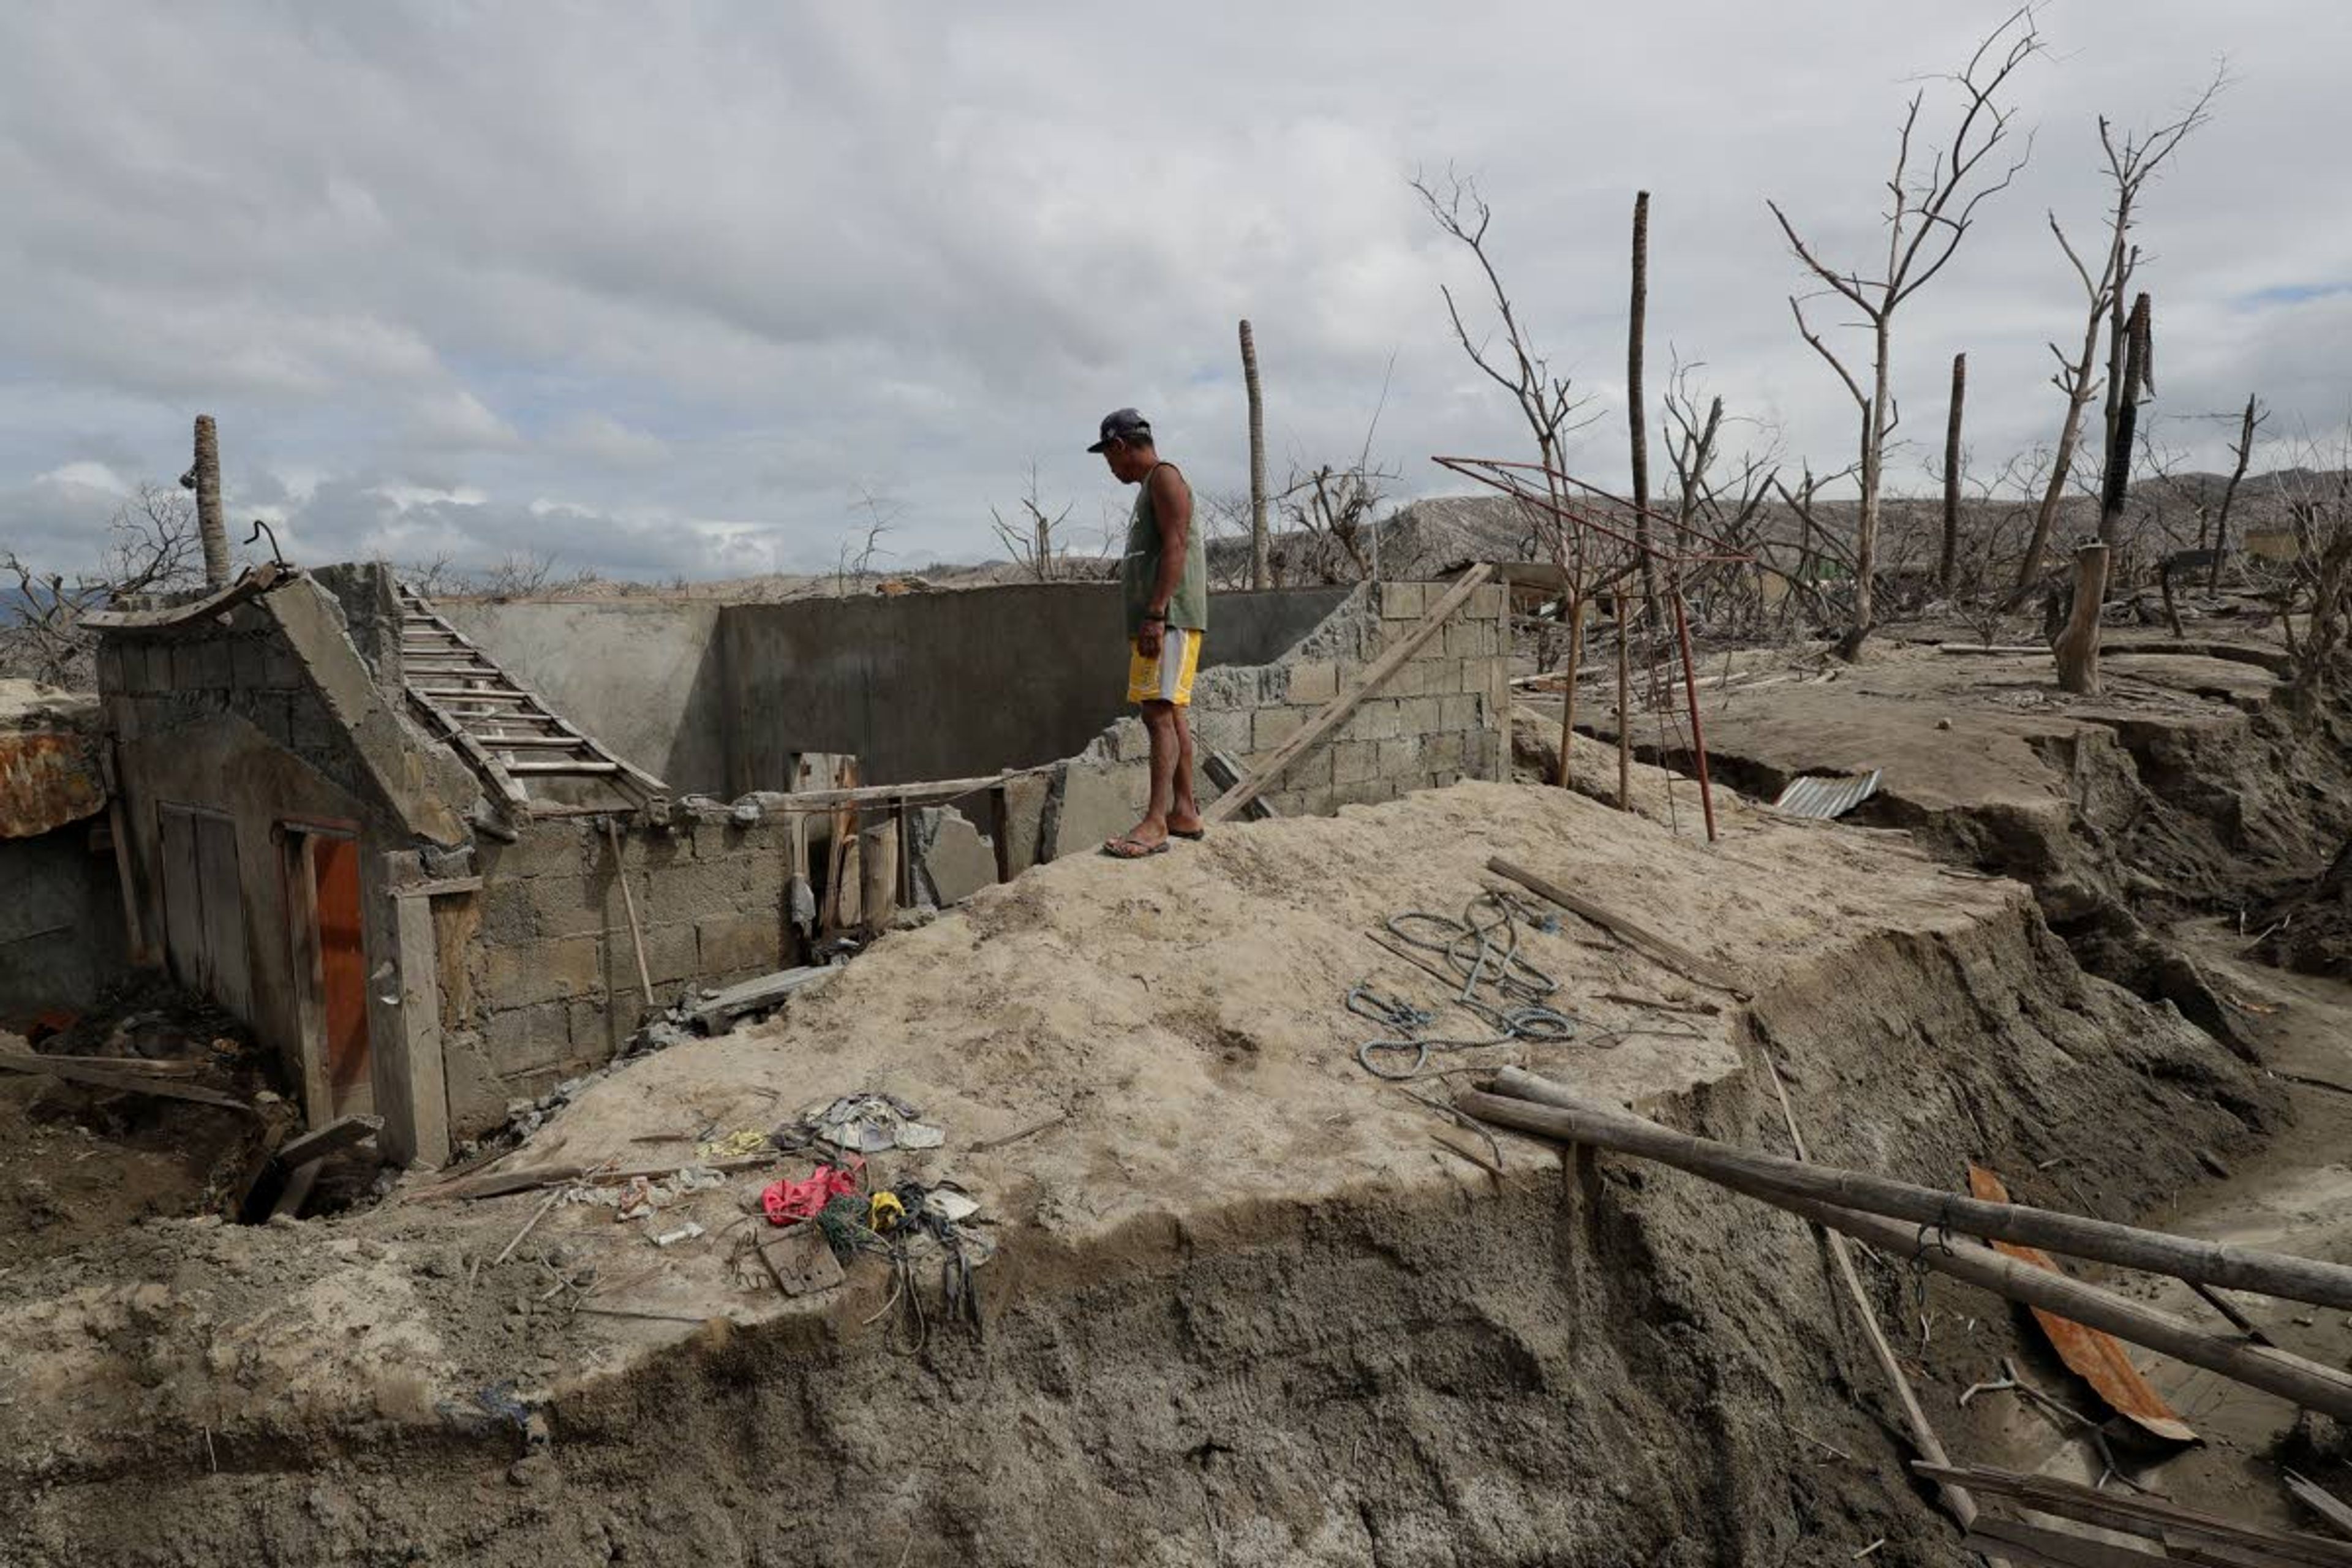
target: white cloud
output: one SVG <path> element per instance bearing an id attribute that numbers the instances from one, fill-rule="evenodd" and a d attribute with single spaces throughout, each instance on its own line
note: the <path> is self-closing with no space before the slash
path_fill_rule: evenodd
<path id="1" fill-rule="evenodd" d="M 987 552 L 987 505 L 1019 494 L 1033 456 L 1046 490 L 1090 513 L 1110 487 L 1082 447 L 1105 407 L 1139 403 L 1202 485 L 1231 488 L 1244 466 L 1234 319 L 1253 318 L 1265 361 L 1275 450 L 1311 459 L 1355 448 L 1395 356 L 1378 453 L 1422 489 L 1455 488 L 1423 460 L 1433 451 L 1521 451 L 1508 404 L 1460 361 L 1436 288 L 1478 281 L 1418 211 L 1404 181 L 1418 167 L 1473 170 L 1496 205 L 1495 247 L 1528 322 L 1559 365 L 1607 399 L 1622 377 L 1625 224 L 1635 187 L 1653 190 L 1652 384 L 1672 342 L 1740 413 L 1778 420 L 1791 446 L 1834 465 L 1853 441 L 1842 392 L 1790 331 L 1784 297 L 1801 279 L 1761 204 L 1774 195 L 1837 255 L 1865 256 L 1898 106 L 1915 78 L 1952 66 L 2003 7 L 1916 8 L 1868 30 L 1823 0 L 1769 8 L 1718 0 L 1626 11 L 1543 5 L 1199 6 L 1135 47 L 1034 0 L 940 14 L 916 29 L 870 7 L 583 7 L 552 30 L 534 8 L 166 6 L 32 4 L 0 16 L 0 525 L 68 542 L 89 510 L 55 504 L 62 476 L 169 479 L 185 467 L 190 416 L 218 414 L 233 492 L 287 519 L 309 555 L 430 546 L 483 557 L 553 542 L 578 563 L 664 574 L 829 563 L 865 480 L 899 499 L 904 554 Z M 1910 435 L 1933 436 L 1950 354 L 1970 353 L 1970 446 L 1989 458 L 2050 437 L 2058 416 L 2042 343 L 2076 331 L 2077 302 L 2043 213 L 2087 231 L 2101 211 L 2093 115 L 2147 124 L 2178 107 L 2227 50 L 2239 83 L 2147 200 L 2140 236 L 2158 307 L 2160 411 L 2206 462 L 2219 443 L 2190 418 L 2261 388 L 2290 424 L 2341 420 L 2352 230 L 2331 124 L 2352 13 L 2313 0 L 2230 8 L 2149 0 L 2126 31 L 2076 0 L 2045 12 L 2056 51 L 2021 81 L 2037 160 L 1899 324 L 1895 368 Z M 1624 471 L 1619 408 L 1576 448 L 1603 481 Z M 559 531 L 533 499 L 593 497 Z"/>

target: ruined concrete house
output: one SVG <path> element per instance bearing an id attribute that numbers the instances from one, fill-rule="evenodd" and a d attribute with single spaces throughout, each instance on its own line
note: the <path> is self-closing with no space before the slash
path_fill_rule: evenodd
<path id="1" fill-rule="evenodd" d="M 1087 851 L 1132 820 L 1145 792 L 1142 731 L 1124 710 L 1118 596 L 1104 584 L 1029 585 L 921 595 L 743 605 L 682 599 L 426 604 L 376 564 L 261 571 L 205 597 L 106 615 L 99 663 L 131 944 L 246 1020 L 281 1058 L 312 1122 L 363 1110 L 383 1116 L 386 1153 L 432 1163 L 559 1080 L 610 1059 L 633 1036 L 648 1004 L 789 966 L 806 956 L 785 904 L 797 850 L 821 884 L 832 870 L 835 815 L 781 798 L 812 782 L 811 756 L 856 758 L 863 820 L 900 823 L 902 900 L 947 903 L 1055 856 Z M 1502 591 L 1483 587 L 1265 797 L 1277 813 L 1322 813 L 1507 768 Z M 1248 768 L 1307 722 L 1418 623 L 1443 590 L 1392 584 L 1221 595 L 1194 700 L 1199 748 Z"/>

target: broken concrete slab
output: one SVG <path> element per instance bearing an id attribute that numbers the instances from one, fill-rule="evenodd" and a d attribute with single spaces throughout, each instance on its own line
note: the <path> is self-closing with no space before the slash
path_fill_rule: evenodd
<path id="1" fill-rule="evenodd" d="M 1058 770 L 1049 808 L 1051 858 L 1092 852 L 1107 841 L 1134 826 L 1149 800 L 1149 768 L 1139 764 L 1101 765 L 1074 762 Z"/>
<path id="2" fill-rule="evenodd" d="M 932 902 L 941 909 L 956 904 L 996 880 L 996 854 L 993 842 L 954 808 L 936 807 L 919 811 L 915 825 L 916 871 Z"/>

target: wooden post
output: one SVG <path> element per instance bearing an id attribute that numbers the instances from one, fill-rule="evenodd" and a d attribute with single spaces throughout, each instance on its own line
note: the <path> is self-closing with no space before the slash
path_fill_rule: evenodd
<path id="1" fill-rule="evenodd" d="M 1572 774 L 1573 722 L 1576 700 L 1576 682 L 1580 662 L 1585 597 L 1580 588 L 1570 602 L 1569 640 L 1563 696 L 1563 712 L 1559 742 L 1556 784 L 1563 789 L 1570 787 Z"/>
<path id="2" fill-rule="evenodd" d="M 229 584 L 231 565 L 224 522 L 216 427 L 213 416 L 200 415 L 194 418 L 193 486 L 195 492 L 199 528 L 207 586 L 217 589 Z"/>
<path id="3" fill-rule="evenodd" d="M 895 817 L 862 830 L 858 835 L 860 924 L 870 932 L 879 932 L 887 923 L 897 909 L 896 894 L 898 879 L 898 829 Z"/>
<path id="4" fill-rule="evenodd" d="M 1644 384 L 1644 345 L 1646 305 L 1649 192 L 1637 192 L 1633 218 L 1628 346 L 1627 412 L 1629 426 L 1633 528 L 1645 600 L 1654 610 L 1660 595 L 1649 508 L 1650 497 Z"/>
<path id="5" fill-rule="evenodd" d="M 844 928 L 844 909 L 858 826 L 858 811 L 855 804 L 845 804 L 832 808 L 826 885 L 822 906 L 820 931 L 831 935 Z M 834 781 L 840 790 L 855 789 L 859 782 L 857 758 L 845 755 L 838 758 Z"/>
<path id="6" fill-rule="evenodd" d="M 1957 569 L 1958 515 L 1961 485 L 1960 460 L 1967 355 L 1963 353 L 1956 354 L 1953 361 L 1945 459 L 1942 552 L 1939 564 L 1938 584 L 1941 591 L 1948 595 L 1953 591 Z"/>
<path id="7" fill-rule="evenodd" d="M 1245 319 L 1239 323 L 1239 341 L 1247 397 L 1252 518 L 1251 586 L 1257 591 L 1271 587 L 1270 544 L 1262 388 L 1251 323 Z"/>
<path id="8" fill-rule="evenodd" d="M 1630 626 L 1626 595 L 1621 588 L 1613 598 L 1617 628 L 1617 722 L 1618 777 L 1617 807 L 1622 811 L 1630 811 L 1631 724 L 1629 660 Z"/>

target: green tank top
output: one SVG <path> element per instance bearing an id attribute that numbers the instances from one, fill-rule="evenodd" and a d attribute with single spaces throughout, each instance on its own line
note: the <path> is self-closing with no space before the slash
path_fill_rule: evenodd
<path id="1" fill-rule="evenodd" d="M 1129 523 L 1121 577 L 1129 637 L 1139 633 L 1160 574 L 1162 558 L 1161 539 L 1151 495 L 1150 473 L 1140 484 Z M 1186 560 L 1179 584 L 1168 605 L 1167 625 L 1205 632 L 1207 590 L 1203 531 L 1196 510 L 1186 541 Z"/>

